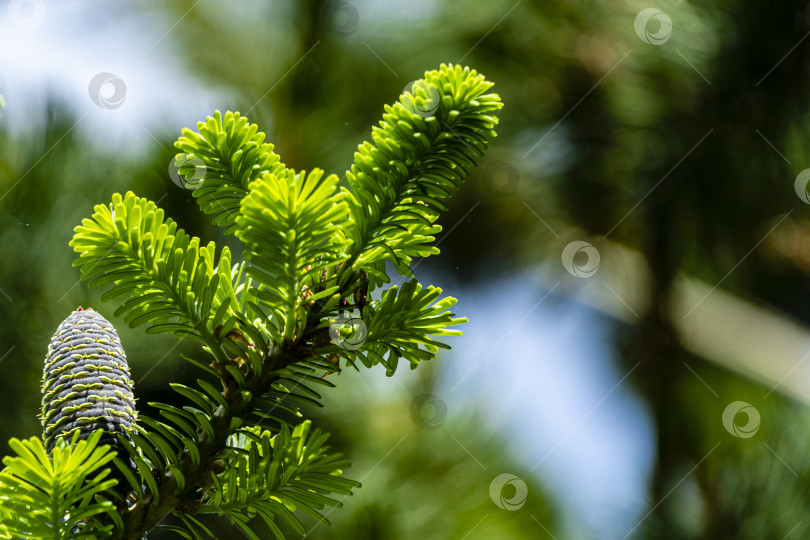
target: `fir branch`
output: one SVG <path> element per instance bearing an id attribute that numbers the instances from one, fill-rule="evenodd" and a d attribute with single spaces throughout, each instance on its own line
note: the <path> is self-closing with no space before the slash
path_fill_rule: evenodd
<path id="1" fill-rule="evenodd" d="M 413 369 L 421 362 L 435 357 L 439 349 L 450 349 L 447 345 L 428 336 L 461 335 L 462 331 L 449 328 L 467 322 L 467 318 L 456 318 L 447 310 L 456 304 L 457 300 L 452 297 L 439 298 L 442 292 L 440 288 L 430 286 L 424 289 L 416 280 L 410 280 L 400 288 L 393 286 L 386 290 L 379 301 L 373 301 L 360 311 L 364 337 L 344 336 L 340 339 L 333 339 L 333 345 L 319 350 L 321 354 L 333 353 L 344 357 L 351 363 L 358 359 L 368 367 L 381 363 L 385 366 L 388 374 L 393 374 L 401 357 L 409 361 Z M 345 346 L 353 341 L 357 346 Z"/>
<path id="2" fill-rule="evenodd" d="M 212 215 L 214 224 L 225 228 L 226 233 L 235 232 L 235 220 L 239 213 L 240 201 L 247 193 L 251 182 L 265 174 L 281 174 L 286 168 L 273 151 L 273 145 L 265 142 L 265 133 L 258 131 L 257 124 L 251 124 L 237 112 L 226 112 L 224 116 L 217 110 L 213 116 L 197 124 L 198 132 L 183 128 L 182 135 L 174 145 L 184 153 L 176 155 L 175 163 L 181 165 L 179 173 L 185 177 L 194 189 L 193 195 L 204 213 Z M 204 178 L 198 178 L 197 160 L 204 165 Z"/>
<path id="3" fill-rule="evenodd" d="M 59 438 L 52 453 L 48 454 L 41 440 L 33 437 L 26 440 L 11 439 L 9 445 L 16 455 L 3 458 L 3 463 L 6 467 L 0 474 L 0 539 L 36 538 L 46 540 L 75 540 L 108 536 L 114 525 L 122 523 L 114 504 L 102 495 L 116 485 L 117 481 L 109 478 L 110 468 L 105 466 L 117 455 L 106 445 L 98 445 L 103 432 L 99 430 L 84 440 L 78 440 L 78 432 L 71 442 Z M 110 524 L 102 525 L 96 521 L 105 516 Z"/>
<path id="4" fill-rule="evenodd" d="M 379 263 L 390 259 L 402 275 L 413 276 L 408 266 L 413 257 L 423 257 L 438 253 L 438 248 L 431 245 L 435 234 L 442 229 L 434 223 L 440 212 L 447 209 L 442 201 L 455 193 L 478 157 L 482 156 L 487 145 L 487 135 L 493 136 L 497 118 L 492 114 L 503 106 L 497 94 L 486 93 L 493 85 L 473 69 L 443 64 L 439 69 L 426 73 L 424 79 L 418 81 L 391 106 L 386 106 L 382 121 L 372 131 L 372 142 L 364 142 L 359 147 L 347 179 L 354 197 L 350 206 L 353 219 L 357 225 L 352 231 L 351 261 L 379 282 L 388 281 Z"/>
<path id="5" fill-rule="evenodd" d="M 348 207 L 344 201 L 345 193 L 336 193 L 337 176 L 331 175 L 322 179 L 323 171 L 316 169 L 308 173 L 288 170 L 279 175 L 268 174 L 251 185 L 250 193 L 242 200 L 236 236 L 246 244 L 245 257 L 251 264 L 247 272 L 263 286 L 257 289 L 256 298 L 274 312 L 283 323 L 283 340 L 289 344 L 302 333 L 298 322 L 307 320 L 298 313 L 302 305 L 330 296 L 338 290 L 337 286 L 320 287 L 322 272 L 345 258 L 344 251 L 349 242 L 342 231 L 351 226 L 348 220 Z M 319 290 L 314 291 L 317 283 Z"/>
<path id="6" fill-rule="evenodd" d="M 79 226 L 71 244 L 80 255 L 76 263 L 91 286 L 112 285 L 101 299 L 123 301 L 115 314 L 133 326 L 151 322 L 149 330 L 199 338 L 215 358 L 210 366 L 190 357 L 186 359 L 219 379 L 221 388 L 199 379 L 197 388 L 172 385 L 190 403 L 182 408 L 157 403 L 162 420 L 142 416 L 130 441 L 120 440 L 137 467 L 134 473 L 115 460 L 134 493 L 135 502 L 122 512 L 123 526 L 114 526 L 114 539 L 139 539 L 173 511 L 185 524 L 184 536 L 209 534 L 194 513 L 212 511 L 232 516 L 249 536 L 246 517 L 256 511 L 277 535 L 277 517 L 295 526 L 296 518 L 283 509 L 291 504 L 316 517 L 324 504 L 334 504 L 328 493 L 348 493 L 355 484 L 338 476 L 345 463 L 321 450 L 325 438 L 304 424 L 289 431 L 290 420 L 257 409 L 262 402 L 300 417 L 299 402 L 319 404 L 311 383 L 331 385 L 317 376 L 333 369 L 340 355 L 352 364 L 357 359 L 370 366 L 380 362 L 393 374 L 401 357 L 415 366 L 448 346 L 431 337 L 460 334 L 450 327 L 465 322 L 448 311 L 456 299 L 439 299 L 442 290 L 413 282 L 386 290 L 378 301 L 370 298 L 369 291 L 388 279 L 384 263 L 391 260 L 400 273 L 410 275 L 410 259 L 439 252 L 431 243 L 439 228 L 434 221 L 484 150 L 498 120 L 492 115 L 502 106 L 497 95 L 486 93 L 492 85 L 471 69 L 441 65 L 390 106 L 372 134 L 372 142 L 361 145 L 347 178 L 350 189 L 337 189 L 337 177 L 315 169 L 309 173 L 286 170 L 258 129 L 237 113 L 216 114 L 198 125 L 199 134 L 186 129 L 177 144 L 182 175 L 194 177 L 190 165 L 201 160 L 207 172 L 193 193 L 203 211 L 245 244 L 244 263 L 233 265 L 226 247 L 216 259 L 216 248 L 187 235 L 153 203 L 130 194 L 114 195 L 111 206 L 96 206 L 94 216 Z M 335 315 L 358 312 L 368 332 L 359 348 L 345 348 L 329 334 Z M 269 431 L 255 428 L 255 415 L 273 421 Z M 248 440 L 231 438 L 240 428 Z M 105 525 L 117 525 L 111 515 Z"/>
<path id="7" fill-rule="evenodd" d="M 226 246 L 215 265 L 216 248 L 213 242 L 200 248 L 200 240 L 185 233 L 153 203 L 130 192 L 123 196 L 115 194 L 109 206 L 97 205 L 92 218 L 83 220 L 70 244 L 80 256 L 73 264 L 81 268 L 83 278 L 91 287 L 113 285 L 102 297 L 102 301 L 117 300 L 123 301 L 115 313 L 132 327 L 151 322 L 148 333 L 163 332 L 185 337 L 196 337 L 210 347 L 220 361 L 225 362 L 225 356 L 214 334 L 214 329 L 225 314 L 236 315 L 234 309 L 220 309 L 224 299 L 231 297 L 232 287 L 221 292 L 220 281 L 231 282 L 230 253 Z"/>

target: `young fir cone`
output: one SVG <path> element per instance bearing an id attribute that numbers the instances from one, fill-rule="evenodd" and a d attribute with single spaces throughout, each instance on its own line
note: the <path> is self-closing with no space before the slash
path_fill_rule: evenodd
<path id="1" fill-rule="evenodd" d="M 42 388 L 43 397 L 41 418 L 43 427 L 43 439 L 48 451 L 52 451 L 57 438 L 65 437 L 70 438 L 77 430 L 81 440 L 100 428 L 105 431 L 99 444 L 108 444 L 115 448 L 120 448 L 115 434 L 128 435 L 137 418 L 133 393 L 133 386 L 125 354 L 115 328 L 103 316 L 91 309 L 83 310 L 80 306 L 60 324 L 50 343 L 44 369 Z"/>

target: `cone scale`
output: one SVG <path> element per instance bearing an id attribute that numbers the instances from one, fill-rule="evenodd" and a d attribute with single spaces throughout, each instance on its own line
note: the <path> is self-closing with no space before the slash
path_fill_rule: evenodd
<path id="1" fill-rule="evenodd" d="M 116 331 L 112 324 L 94 310 L 78 308 L 60 324 L 49 345 L 43 373 L 42 392 L 42 409 L 43 441 L 50 452 L 58 438 L 70 438 L 78 431 L 80 439 L 84 439 L 99 428 L 104 430 L 100 443 L 118 447 L 117 434 L 128 435 L 137 418 L 132 383 L 126 356 Z"/>

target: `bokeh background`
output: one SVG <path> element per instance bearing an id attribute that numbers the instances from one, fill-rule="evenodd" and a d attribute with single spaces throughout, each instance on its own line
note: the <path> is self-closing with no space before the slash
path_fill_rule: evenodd
<path id="1" fill-rule="evenodd" d="M 463 336 L 448 340 L 454 349 L 427 365 L 386 378 L 382 368 L 337 374 L 323 410 L 308 411 L 354 464 L 347 474 L 365 485 L 329 515 L 330 529 L 309 522 L 308 538 L 397 539 L 777 539 L 808 538 L 810 478 L 810 196 L 810 122 L 810 9 L 806 2 L 691 2 L 448 1 L 300 0 L 73 2 L 3 0 L 0 16 L 0 184 L 0 442 L 39 434 L 39 381 L 48 340 L 60 321 L 78 306 L 91 306 L 116 323 L 129 357 L 141 410 L 154 400 L 170 400 L 169 381 L 194 381 L 199 375 L 179 354 L 201 354 L 191 345 L 125 328 L 79 279 L 68 244 L 75 226 L 115 192 L 131 190 L 156 201 L 190 233 L 234 246 L 201 215 L 189 191 L 174 183 L 168 171 L 178 134 L 215 110 L 239 110 L 264 130 L 287 166 L 343 173 L 384 108 L 411 82 L 445 61 L 470 65 L 492 80 L 504 103 L 497 139 L 445 217 L 439 256 L 416 262 L 416 276 L 458 298 L 457 313 L 470 318 Z"/>

